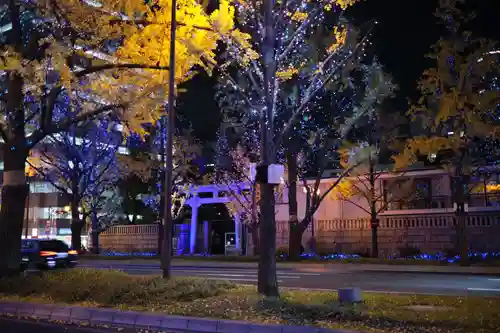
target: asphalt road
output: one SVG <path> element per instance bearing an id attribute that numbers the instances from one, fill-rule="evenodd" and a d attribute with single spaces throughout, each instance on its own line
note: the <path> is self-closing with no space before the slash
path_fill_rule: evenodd
<path id="1" fill-rule="evenodd" d="M 280 286 L 285 287 L 324 290 L 334 290 L 347 287 L 358 287 L 365 291 L 392 293 L 411 293 L 441 295 L 455 295 L 459 296 L 470 295 L 500 297 L 500 276 L 469 275 L 422 273 L 378 272 L 357 270 L 353 271 L 342 268 L 319 272 L 306 271 L 289 267 L 291 268 L 278 268 L 278 281 Z M 229 264 L 224 264 L 220 266 L 205 266 L 193 264 L 193 265 L 172 266 L 172 276 L 182 276 L 199 277 L 214 280 L 226 280 L 244 284 L 257 284 L 257 269 L 252 267 L 233 267 Z M 88 261 L 79 266 L 85 268 L 108 269 L 117 269 L 133 275 L 156 275 L 161 273 L 159 263 L 147 263 L 135 264 L 100 261 Z"/>
<path id="2" fill-rule="evenodd" d="M 128 329 L 123 330 L 111 329 L 91 328 L 87 327 L 85 328 L 72 325 L 51 324 L 51 323 L 22 320 L 6 318 L 0 318 L 0 332 L 3 333 L 118 333 L 116 332 L 125 333 L 144 333 L 140 331 L 142 330 Z"/>

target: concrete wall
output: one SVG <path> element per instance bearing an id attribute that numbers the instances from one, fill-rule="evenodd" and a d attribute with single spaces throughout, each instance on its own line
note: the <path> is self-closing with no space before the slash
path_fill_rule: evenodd
<path id="1" fill-rule="evenodd" d="M 400 249 L 411 247 L 417 248 L 426 253 L 446 252 L 454 249 L 456 242 L 454 220 L 453 214 L 441 214 L 437 215 L 411 216 L 385 216 L 381 218 L 378 232 L 379 250 L 382 256 L 398 254 Z M 316 240 L 317 253 L 367 253 L 371 247 L 371 231 L 368 218 L 361 218 L 357 219 L 346 219 L 314 220 L 314 232 Z M 469 215 L 468 224 L 468 238 L 470 247 L 472 251 L 496 252 L 500 251 L 500 242 L 497 241 L 500 234 L 500 216 L 480 214 Z M 277 241 L 278 247 L 286 247 L 288 243 L 288 221 L 277 221 Z M 303 236 L 303 246 L 307 251 L 312 233 L 311 225 Z"/>
<path id="2" fill-rule="evenodd" d="M 100 239 L 99 237 L 101 251 L 132 252 L 156 252 L 158 247 L 158 225 L 134 225 L 130 226 L 114 226 L 100 234 Z"/>
<path id="3" fill-rule="evenodd" d="M 381 218 L 378 236 L 380 253 L 385 256 L 398 254 L 399 250 L 410 247 L 415 247 L 426 253 L 444 252 L 454 249 L 455 241 L 455 235 L 454 218 L 452 214 L 448 214 L 401 216 L 385 216 Z M 371 231 L 368 218 L 342 219 L 314 220 L 314 230 L 318 253 L 367 253 L 371 246 Z M 115 226 L 100 235 L 101 249 L 122 252 L 156 252 L 157 246 L 158 225 L 140 225 L 136 226 Z M 468 220 L 468 232 L 470 248 L 474 251 L 496 252 L 500 251 L 500 243 L 497 238 L 500 233 L 500 216 L 471 213 Z M 277 221 L 277 247 L 287 247 L 288 241 L 288 221 Z M 303 239 L 303 246 L 308 250 L 313 229 L 312 224 L 305 233 Z M 248 237 L 250 243 L 252 238 Z"/>

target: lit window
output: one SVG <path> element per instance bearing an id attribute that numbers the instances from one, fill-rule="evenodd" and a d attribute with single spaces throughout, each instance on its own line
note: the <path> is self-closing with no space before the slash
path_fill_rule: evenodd
<path id="1" fill-rule="evenodd" d="M 125 147 L 120 147 L 119 146 L 118 151 L 119 154 L 128 155 L 130 154 L 129 150 Z"/>
<path id="2" fill-rule="evenodd" d="M 47 182 L 39 182 L 35 183 L 31 183 L 30 186 L 30 192 L 33 193 L 53 193 L 57 192 L 56 188 L 51 184 Z"/>

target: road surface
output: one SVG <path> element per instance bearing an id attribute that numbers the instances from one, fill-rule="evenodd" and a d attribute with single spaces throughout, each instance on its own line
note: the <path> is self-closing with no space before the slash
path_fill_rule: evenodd
<path id="1" fill-rule="evenodd" d="M 380 272 L 356 270 L 350 270 L 339 265 L 339 268 L 315 272 L 291 267 L 283 268 L 278 268 L 278 281 L 280 286 L 284 287 L 326 290 L 334 290 L 345 287 L 358 287 L 365 291 L 401 293 L 412 293 L 442 295 L 471 295 L 500 297 L 500 276 L 469 275 L 422 273 Z M 198 277 L 213 280 L 226 280 L 244 284 L 257 284 L 257 270 L 253 267 L 231 267 L 231 263 L 223 263 L 219 266 L 196 265 L 194 262 L 192 265 L 172 266 L 172 276 L 181 276 Z M 133 275 L 157 275 L 161 273 L 159 263 L 121 263 L 117 262 L 109 263 L 105 261 L 87 261 L 78 266 L 85 268 L 108 269 L 117 269 Z"/>
<path id="2" fill-rule="evenodd" d="M 0 332 L 3 333 L 119 333 L 144 333 L 144 330 L 128 329 L 120 330 L 114 329 L 88 328 L 79 327 L 72 325 L 53 324 L 44 322 L 38 322 L 23 320 L 13 319 L 0 317 Z"/>

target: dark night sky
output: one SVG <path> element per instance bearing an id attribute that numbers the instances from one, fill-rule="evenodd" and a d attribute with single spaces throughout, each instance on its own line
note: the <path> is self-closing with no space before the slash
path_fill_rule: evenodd
<path id="1" fill-rule="evenodd" d="M 365 0 L 353 9 L 353 14 L 357 21 L 361 22 L 376 19 L 379 23 L 374 32 L 373 41 L 374 50 L 387 71 L 391 73 L 401 89 L 398 94 L 405 97 L 414 93 L 416 87 L 416 83 L 424 69 L 433 65 L 426 60 L 425 56 L 431 49 L 432 44 L 438 40 L 441 32 L 434 14 L 438 4 L 438 0 Z M 470 29 L 476 37 L 486 37 L 498 40 L 500 36 L 500 32 L 498 28 L 498 14 L 500 10 L 500 1 L 482 0 L 468 0 L 468 7 L 477 13 L 477 17 L 472 23 Z"/>
<path id="2" fill-rule="evenodd" d="M 431 45 L 439 39 L 440 31 L 434 13 L 439 0 L 364 0 L 348 13 L 353 16 L 356 23 L 361 23 L 376 19 L 379 23 L 375 29 L 372 40 L 374 50 L 387 71 L 392 75 L 399 88 L 394 106 L 404 112 L 406 107 L 406 98 L 415 94 L 416 83 L 424 69 L 433 64 L 426 61 L 425 54 L 431 50 Z M 197 136 L 203 141 L 213 141 L 220 120 L 220 116 L 215 102 L 213 98 L 213 86 L 205 75 L 200 75 L 187 85 L 188 91 L 180 96 L 179 101 L 180 112 L 191 122 Z M 476 37 L 485 37 L 500 40 L 500 30 L 498 24 L 500 9 L 500 0 L 468 0 L 469 8 L 477 13 L 477 17 L 470 29 Z"/>

